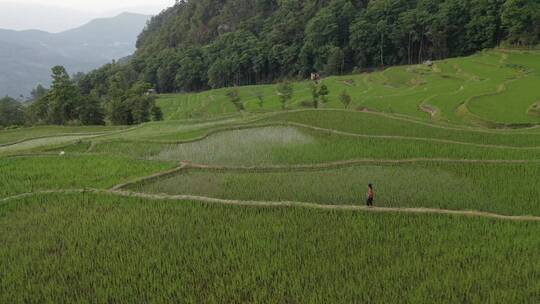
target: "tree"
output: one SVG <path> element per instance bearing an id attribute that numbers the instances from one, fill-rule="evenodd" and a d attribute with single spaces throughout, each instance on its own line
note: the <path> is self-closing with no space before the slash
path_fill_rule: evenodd
<path id="1" fill-rule="evenodd" d="M 169 49 L 165 49 L 157 54 L 156 64 L 153 68 L 158 68 L 155 70 L 156 84 L 156 88 L 160 93 L 175 92 L 175 82 L 177 75 L 177 71 L 179 68 L 179 53 L 175 50 Z"/>
<path id="2" fill-rule="evenodd" d="M 111 99 L 106 104 L 106 115 L 107 119 L 111 124 L 116 125 L 129 125 L 133 124 L 133 118 L 130 110 L 127 103 L 122 100 L 118 99 Z"/>
<path id="3" fill-rule="evenodd" d="M 25 110 L 25 120 L 28 125 L 33 125 L 47 123 L 48 115 L 48 105 L 49 103 L 47 93 L 39 99 L 33 101 Z"/>
<path id="4" fill-rule="evenodd" d="M 78 109 L 79 121 L 84 125 L 103 125 L 104 123 L 105 113 L 100 100 L 94 93 L 90 95 L 86 95 L 81 98 L 81 104 Z"/>
<path id="5" fill-rule="evenodd" d="M 241 100 L 238 88 L 232 88 L 234 89 L 230 89 L 226 94 L 227 96 L 239 112 L 244 110 L 245 109 L 243 104 L 241 101 Z"/>
<path id="6" fill-rule="evenodd" d="M 189 48 L 181 53 L 179 61 L 179 67 L 176 74 L 175 85 L 179 91 L 197 91 L 206 88 L 208 83 L 207 66 L 203 50 L 199 48 Z"/>
<path id="7" fill-rule="evenodd" d="M 162 113 L 160 114 L 161 109 L 156 104 L 156 96 L 146 94 L 152 86 L 148 83 L 138 81 L 128 89 L 123 91 L 118 89 L 121 83 L 122 77 L 116 77 L 113 81 L 106 105 L 107 118 L 112 124 L 119 125 L 127 125 L 138 124 L 150 121 L 153 118 L 162 118 Z"/>
<path id="8" fill-rule="evenodd" d="M 131 114 L 132 120 L 131 124 L 140 124 L 151 120 L 151 110 L 153 107 L 152 103 L 155 103 L 155 98 L 150 96 L 138 95 L 134 95 L 127 98 L 124 102 L 127 104 Z"/>
<path id="9" fill-rule="evenodd" d="M 277 94 L 279 97 L 282 104 L 282 109 L 286 111 L 286 106 L 289 100 L 292 98 L 293 94 L 293 88 L 290 82 L 289 81 L 285 81 L 280 83 L 277 85 Z"/>
<path id="10" fill-rule="evenodd" d="M 329 57 L 329 53 L 332 48 L 339 43 L 339 24 L 338 26 L 339 17 L 334 14 L 330 8 L 323 8 L 306 24 L 305 34 L 306 38 L 301 53 L 301 63 L 306 70 L 311 70 L 313 69 L 320 70 L 324 69 Z"/>
<path id="11" fill-rule="evenodd" d="M 465 47 L 474 51 L 475 49 L 482 48 L 488 48 L 499 43 L 501 32 L 501 23 L 500 16 L 501 8 L 505 1 L 503 0 L 494 0 L 490 1 L 482 0 L 473 0 L 474 6 L 473 4 L 470 10 L 470 14 L 474 17 L 466 24 L 466 36 Z"/>
<path id="12" fill-rule="evenodd" d="M 39 84 L 35 87 L 37 88 L 32 89 L 31 93 L 31 97 L 32 101 L 34 101 L 38 100 L 46 95 L 48 91 L 46 90 L 48 89 L 44 88 L 41 84 Z"/>
<path id="13" fill-rule="evenodd" d="M 350 25 L 356 14 L 357 8 L 348 0 L 332 0 L 326 5 L 317 10 L 313 17 L 311 17 L 305 26 L 305 36 L 302 50 L 300 54 L 301 74 L 306 74 L 310 71 L 315 70 L 324 70 L 331 74 L 336 73 L 342 73 L 345 68 L 345 55 L 343 51 L 348 45 L 350 33 Z M 313 1 L 311 5 L 317 5 Z"/>
<path id="14" fill-rule="evenodd" d="M 328 101 L 326 96 L 330 93 L 328 88 L 325 84 L 321 84 L 318 91 L 318 95 L 319 95 L 321 100 L 323 103 L 327 103 Z"/>
<path id="15" fill-rule="evenodd" d="M 340 95 L 339 98 L 342 104 L 343 104 L 346 109 L 348 109 L 352 100 L 350 95 L 346 92 L 348 91 L 343 90 Z"/>
<path id="16" fill-rule="evenodd" d="M 511 44 L 521 46 L 531 46 L 540 42 L 540 3 L 536 0 L 507 0 L 504 5 L 501 17 L 502 23 L 508 34 L 508 42 Z"/>
<path id="17" fill-rule="evenodd" d="M 0 100 L 0 127 L 3 127 L 19 125 L 23 125 L 25 121 L 24 109 L 21 103 L 14 99 L 6 96 Z"/>
<path id="18" fill-rule="evenodd" d="M 136 82 L 127 92 L 125 102 L 131 114 L 132 120 L 132 124 L 139 124 L 147 122 L 152 119 L 152 113 L 156 113 L 159 111 L 155 108 L 159 108 L 156 104 L 156 96 L 152 95 L 148 95 L 147 93 L 151 87 L 151 84 L 143 82 Z"/>
<path id="19" fill-rule="evenodd" d="M 164 117 L 163 113 L 161 109 L 161 108 L 156 105 L 154 105 L 151 110 L 151 114 L 153 122 L 154 121 L 162 121 Z"/>
<path id="20" fill-rule="evenodd" d="M 329 52 L 328 60 L 326 65 L 325 68 L 325 72 L 328 74 L 342 74 L 344 70 L 345 64 L 345 55 L 342 49 L 338 47 L 333 47 Z"/>
<path id="21" fill-rule="evenodd" d="M 260 74 L 261 60 L 260 54 L 266 52 L 257 37 L 248 31 L 239 30 L 234 32 L 224 34 L 220 36 L 207 47 L 207 54 L 209 61 L 213 62 L 208 69 L 208 77 L 210 85 L 214 88 L 225 86 L 230 86 L 254 84 Z"/>
<path id="22" fill-rule="evenodd" d="M 79 101 L 79 94 L 78 89 L 71 80 L 65 68 L 61 66 L 56 66 L 52 68 L 52 76 L 53 80 L 51 88 L 47 94 L 48 108 L 48 123 L 61 125 L 66 123 L 68 121 L 74 120 L 78 118 L 77 112 L 77 108 Z"/>

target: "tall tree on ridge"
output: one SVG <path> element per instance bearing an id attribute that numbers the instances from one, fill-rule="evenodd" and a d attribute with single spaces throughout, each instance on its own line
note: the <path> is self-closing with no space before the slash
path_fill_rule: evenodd
<path id="1" fill-rule="evenodd" d="M 62 125 L 71 120 L 77 119 L 77 108 L 79 101 L 79 94 L 77 86 L 72 82 L 69 75 L 63 66 L 56 66 L 52 68 L 52 73 L 53 83 L 46 97 L 48 101 L 48 122 L 52 124 L 57 124 Z"/>

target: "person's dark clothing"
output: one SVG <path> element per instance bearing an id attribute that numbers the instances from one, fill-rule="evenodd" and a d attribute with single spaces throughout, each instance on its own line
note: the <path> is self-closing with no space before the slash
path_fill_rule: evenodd
<path id="1" fill-rule="evenodd" d="M 372 206 L 373 204 L 374 197 L 374 193 L 373 188 L 368 188 L 367 207 L 368 206 Z"/>

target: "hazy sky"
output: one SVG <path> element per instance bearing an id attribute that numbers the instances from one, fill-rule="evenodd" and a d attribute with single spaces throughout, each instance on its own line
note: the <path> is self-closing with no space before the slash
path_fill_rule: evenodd
<path id="1" fill-rule="evenodd" d="M 52 6 L 69 8 L 79 10 L 104 12 L 123 8 L 144 6 L 155 7 L 166 7 L 173 4 L 175 0 L 19 0 L 15 1 L 11 0 L 0 0 L 0 3 L 7 2 L 15 2 L 19 4 L 35 4 L 47 6 Z"/>
<path id="2" fill-rule="evenodd" d="M 57 32 L 77 27 L 93 19 L 101 17 L 110 17 L 125 11 L 137 13 L 150 14 L 155 14 L 165 8 L 173 5 L 175 0 L 0 0 L 0 28 L 21 30 L 30 29 L 38 29 L 53 32 Z"/>

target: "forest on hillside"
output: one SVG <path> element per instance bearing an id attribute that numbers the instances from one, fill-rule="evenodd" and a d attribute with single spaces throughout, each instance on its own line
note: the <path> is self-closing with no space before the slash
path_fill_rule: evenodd
<path id="1" fill-rule="evenodd" d="M 500 46 L 526 48 L 535 47 L 540 41 L 540 3 L 536 0 L 193 0 L 181 1 L 152 18 L 138 39 L 136 52 L 130 59 L 108 64 L 87 74 L 65 80 L 76 85 L 79 106 L 65 98 L 46 94 L 39 104 L 27 110 L 30 123 L 65 123 L 74 120 L 80 122 L 82 116 L 93 123 L 133 124 L 150 120 L 152 111 L 159 120 L 160 114 L 153 101 L 143 97 L 149 87 L 159 93 L 200 91 L 205 89 L 273 82 L 284 79 L 303 79 L 313 72 L 332 75 L 376 69 L 394 65 L 411 64 L 432 60 L 468 55 L 483 49 Z M 57 113 L 43 111 L 49 104 L 54 105 Z"/>
<path id="2" fill-rule="evenodd" d="M 194 0 L 180 2 L 153 18 L 138 40 L 136 57 L 123 69 L 154 85 L 159 92 L 174 92 L 269 82 L 286 77 L 305 77 L 314 71 L 329 75 L 394 65 L 419 63 L 425 61 L 467 55 L 486 48 L 496 47 L 503 42 L 509 46 L 527 47 L 538 43 L 540 32 L 540 2 L 532 0 L 306 0 Z"/>

